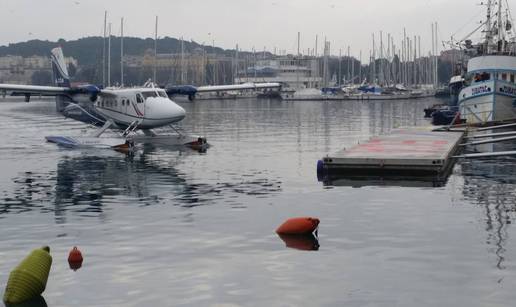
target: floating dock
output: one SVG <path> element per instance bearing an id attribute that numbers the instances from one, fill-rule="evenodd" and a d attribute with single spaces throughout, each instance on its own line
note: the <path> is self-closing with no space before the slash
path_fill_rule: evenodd
<path id="1" fill-rule="evenodd" d="M 338 179 L 377 180 L 385 177 L 392 178 L 403 178 L 403 180 L 420 180 L 441 181 L 446 179 L 453 164 L 454 159 L 451 157 L 459 150 L 465 131 L 433 131 L 431 127 L 413 128 L 395 129 L 389 134 L 371 138 L 367 141 L 356 145 L 348 149 L 344 149 L 332 155 L 328 155 L 318 162 L 318 175 L 322 181 L 331 181 Z"/>

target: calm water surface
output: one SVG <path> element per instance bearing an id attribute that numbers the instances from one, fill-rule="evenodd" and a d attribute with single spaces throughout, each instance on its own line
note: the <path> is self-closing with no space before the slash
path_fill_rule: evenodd
<path id="1" fill-rule="evenodd" d="M 430 100 L 387 102 L 288 102 L 261 100 L 201 101 L 183 104 L 189 115 L 182 124 L 186 130 L 206 135 L 212 146 L 205 154 L 186 149 L 146 146 L 132 157 L 112 151 L 62 149 L 44 141 L 44 135 L 78 135 L 90 128 L 57 115 L 52 101 L 35 101 L 29 104 L 11 100 L 0 101 L 0 287 L 4 289 L 9 273 L 31 249 L 49 244 L 54 261 L 44 297 L 48 306 L 494 306 L 511 306 L 516 300 L 516 234 L 513 225 L 516 214 L 516 160 L 502 159 L 458 163 L 444 187 L 354 186 L 326 186 L 316 180 L 316 161 L 323 156 L 400 126 L 427 125 L 422 109 L 436 101 Z M 287 217 L 315 216 L 321 219 L 318 251 L 305 251 L 286 247 L 286 243 L 273 232 Z M 83 267 L 75 272 L 68 268 L 67 253 L 75 244 L 81 248 L 85 257 Z"/>

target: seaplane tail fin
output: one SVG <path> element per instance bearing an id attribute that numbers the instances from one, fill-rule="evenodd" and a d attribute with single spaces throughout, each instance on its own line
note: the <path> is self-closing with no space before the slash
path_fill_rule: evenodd
<path id="1" fill-rule="evenodd" d="M 70 80 L 67 67 L 65 61 L 63 53 L 61 47 L 57 47 L 51 50 L 51 58 L 55 84 L 60 87 L 70 87 Z"/>

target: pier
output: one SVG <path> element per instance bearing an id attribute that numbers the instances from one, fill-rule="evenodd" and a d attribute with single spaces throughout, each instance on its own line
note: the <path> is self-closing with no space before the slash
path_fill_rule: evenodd
<path id="1" fill-rule="evenodd" d="M 323 181 L 332 181 L 336 179 L 346 179 L 369 180 L 388 178 L 390 179 L 417 180 L 437 182 L 441 182 L 446 179 L 453 164 L 453 156 L 457 151 L 465 133 L 464 131 L 434 131 L 428 127 L 419 128 L 394 129 L 391 133 L 371 138 L 367 141 L 324 157 L 318 164 L 318 173 Z"/>

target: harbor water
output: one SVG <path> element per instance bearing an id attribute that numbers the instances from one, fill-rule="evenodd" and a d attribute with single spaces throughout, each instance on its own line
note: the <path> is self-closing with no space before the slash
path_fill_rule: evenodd
<path id="1" fill-rule="evenodd" d="M 184 148 L 145 145 L 132 155 L 106 150 L 60 148 L 43 140 L 46 135 L 76 135 L 91 132 L 93 128 L 58 115 L 53 101 L 36 99 L 29 103 L 8 98 L 0 101 L 0 288 L 4 290 L 10 272 L 32 249 L 49 244 L 53 262 L 44 296 L 47 306 L 482 306 L 510 306 L 516 299 L 516 232 L 513 226 L 516 216 L 516 159 L 508 158 L 458 161 L 445 185 L 393 184 L 381 181 L 320 183 L 316 174 L 316 161 L 324 156 L 400 126 L 428 126 L 422 109 L 438 102 L 434 99 L 383 101 L 286 102 L 274 100 L 211 100 L 181 103 L 188 113 L 181 125 L 185 130 L 206 136 L 211 146 L 205 153 Z M 318 238 L 309 248 L 296 248 L 275 234 L 275 229 L 287 218 L 310 215 L 320 219 Z M 82 267 L 75 272 L 68 267 L 67 256 L 73 246 L 79 246 L 84 257 Z"/>

